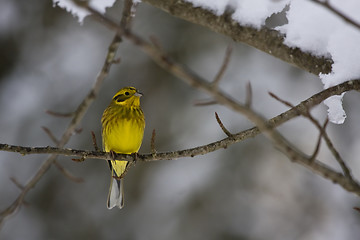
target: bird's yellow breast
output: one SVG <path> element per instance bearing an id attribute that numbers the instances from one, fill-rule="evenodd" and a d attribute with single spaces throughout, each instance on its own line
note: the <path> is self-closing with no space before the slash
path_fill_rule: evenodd
<path id="1" fill-rule="evenodd" d="M 111 125 L 111 127 L 106 127 L 104 130 L 103 138 L 104 145 L 104 149 L 106 152 L 113 151 L 117 153 L 130 154 L 138 151 L 140 147 L 142 142 L 144 129 L 144 125 L 141 120 L 137 119 L 138 120 L 132 119 L 116 119 Z"/>
<path id="2" fill-rule="evenodd" d="M 141 109 L 132 107 L 109 106 L 104 112 L 102 120 L 102 130 L 103 150 L 107 152 L 113 151 L 117 153 L 130 154 L 138 152 L 142 142 L 145 125 L 144 115 Z M 111 161 L 112 166 L 119 177 L 125 170 L 127 163 L 126 161 Z"/>

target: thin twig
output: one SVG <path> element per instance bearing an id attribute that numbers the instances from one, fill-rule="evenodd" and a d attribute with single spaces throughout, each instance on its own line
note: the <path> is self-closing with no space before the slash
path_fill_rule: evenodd
<path id="1" fill-rule="evenodd" d="M 154 155 L 156 155 L 157 152 L 155 148 L 155 141 L 156 133 L 155 129 L 153 129 L 152 134 L 151 141 L 151 145 L 150 143 L 151 147 L 151 153 Z"/>
<path id="2" fill-rule="evenodd" d="M 245 103 L 244 105 L 248 108 L 250 108 L 252 104 L 252 89 L 251 84 L 249 81 L 246 86 L 246 98 Z"/>
<path id="3" fill-rule="evenodd" d="M 227 69 L 230 59 L 230 58 L 232 51 L 232 47 L 229 45 L 226 50 L 226 51 L 223 62 L 219 70 L 212 83 L 214 86 L 218 86 L 218 85 L 224 74 L 226 69 Z"/>
<path id="4" fill-rule="evenodd" d="M 54 143 L 57 145 L 59 144 L 59 140 L 55 137 L 51 131 L 51 130 L 44 126 L 42 126 L 42 128 Z"/>
<path id="5" fill-rule="evenodd" d="M 80 183 L 84 181 L 84 179 L 80 177 L 77 177 L 75 176 L 66 169 L 59 163 L 56 161 L 54 161 L 54 164 L 61 173 L 66 177 L 72 181 L 77 182 L 75 183 Z"/>
<path id="6" fill-rule="evenodd" d="M 294 106 L 294 105 L 287 101 L 282 99 L 273 93 L 272 92 L 268 92 L 269 95 L 278 101 L 291 108 L 295 107 Z"/>
<path id="7" fill-rule="evenodd" d="M 321 0 L 312 0 L 312 2 L 316 3 L 323 6 L 327 9 L 334 13 L 336 15 L 341 18 L 346 22 L 350 24 L 360 30 L 360 24 L 348 16 L 344 13 L 337 9 L 331 5 L 330 4 L 328 0 L 323 1 Z"/>
<path id="8" fill-rule="evenodd" d="M 354 181 L 352 176 L 351 173 L 350 169 L 340 155 L 340 154 L 336 149 L 333 144 L 330 138 L 326 132 L 324 130 L 323 135 L 324 139 L 328 147 L 332 154 L 335 158 L 339 164 L 342 169 L 342 170 L 344 174 L 349 180 Z"/>
<path id="9" fill-rule="evenodd" d="M 96 136 L 93 130 L 92 132 L 91 130 L 92 140 L 95 151 L 99 151 L 98 144 L 97 146 Z"/>
<path id="10" fill-rule="evenodd" d="M 217 122 L 222 130 L 228 137 L 232 138 L 233 136 L 234 135 L 230 133 L 230 130 L 229 132 L 225 126 L 224 126 L 217 113 L 215 111 L 215 117 L 217 121 Z"/>
<path id="11" fill-rule="evenodd" d="M 194 102 L 194 106 L 206 106 L 218 104 L 217 103 L 215 100 L 211 99 L 209 100 L 196 100 L 198 101 Z"/>
<path id="12" fill-rule="evenodd" d="M 75 182 L 82 182 L 83 180 L 84 179 L 80 178 L 74 176 L 60 164 L 55 160 L 54 163 L 55 166 L 59 169 L 61 173 L 63 173 L 66 177 Z M 55 136 L 52 133 L 47 127 L 42 126 L 42 129 L 46 132 L 53 142 L 57 145 L 59 144 L 59 140 L 57 140 Z M 21 188 L 24 189 L 24 187 Z"/>
<path id="13" fill-rule="evenodd" d="M 55 112 L 50 110 L 46 110 L 45 112 L 50 115 L 57 117 L 65 117 L 63 118 L 73 117 L 75 113 L 73 112 L 67 113 L 63 113 Z"/>
<path id="14" fill-rule="evenodd" d="M 24 186 L 18 182 L 18 180 L 14 177 L 10 177 L 10 180 L 21 190 L 25 189 L 24 188 Z"/>
<path id="15" fill-rule="evenodd" d="M 311 161 L 314 161 L 316 158 L 319 152 L 321 144 L 321 141 L 323 137 L 323 133 L 326 131 L 326 127 L 327 127 L 329 121 L 328 118 L 327 118 L 322 127 L 322 130 L 318 131 L 320 132 L 319 135 L 315 149 L 313 153 L 310 158 Z"/>
<path id="16" fill-rule="evenodd" d="M 328 123 L 328 119 L 322 127 L 319 122 L 310 114 L 310 109 L 305 109 L 305 111 L 302 111 L 301 114 L 302 115 L 307 118 L 317 127 L 320 132 L 320 134 L 324 139 L 329 149 L 336 160 L 342 169 L 342 170 L 344 174 L 350 181 L 354 181 L 352 176 L 351 173 L 350 169 L 342 158 L 339 153 L 334 146 L 332 142 L 325 129 L 325 128 Z M 292 104 L 280 98 L 274 94 L 273 93 L 269 93 L 272 97 L 283 103 L 288 106 L 293 108 Z M 313 160 L 312 157 L 311 160 Z"/>

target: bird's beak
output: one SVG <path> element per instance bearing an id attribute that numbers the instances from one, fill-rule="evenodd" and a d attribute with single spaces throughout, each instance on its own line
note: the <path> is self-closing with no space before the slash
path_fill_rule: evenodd
<path id="1" fill-rule="evenodd" d="M 143 94 L 139 92 L 136 92 L 134 95 L 139 97 L 143 96 Z"/>

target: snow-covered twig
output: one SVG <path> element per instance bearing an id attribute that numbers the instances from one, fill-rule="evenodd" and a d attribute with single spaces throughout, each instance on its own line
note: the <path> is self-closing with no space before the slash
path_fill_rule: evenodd
<path id="1" fill-rule="evenodd" d="M 298 48 L 293 48 L 284 44 L 284 36 L 277 31 L 263 27 L 259 29 L 249 26 L 243 26 L 233 20 L 231 16 L 226 12 L 222 15 L 218 16 L 210 10 L 199 7 L 194 7 L 189 1 L 181 0 L 142 0 L 145 2 L 163 10 L 163 11 L 168 12 L 172 15 L 183 19 L 206 27 L 215 32 L 218 32 L 227 36 L 237 42 L 241 42 L 249 45 L 291 64 L 316 75 L 321 73 L 326 74 L 331 72 L 333 62 L 330 58 L 316 56 L 301 50 Z"/>

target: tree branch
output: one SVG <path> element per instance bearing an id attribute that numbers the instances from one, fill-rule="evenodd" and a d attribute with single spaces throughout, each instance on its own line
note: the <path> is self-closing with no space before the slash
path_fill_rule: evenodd
<path id="1" fill-rule="evenodd" d="M 208 28 L 214 31 L 225 35 L 237 42 L 241 42 L 249 45 L 291 64 L 316 75 L 320 73 L 326 74 L 331 72 L 332 59 L 330 59 L 323 57 L 318 57 L 302 51 L 298 48 L 291 48 L 284 44 L 284 37 L 277 31 L 263 27 L 259 30 L 255 28 L 247 26 L 242 26 L 231 18 L 230 14 L 226 13 L 220 16 L 216 15 L 210 11 L 199 7 L 195 7 L 190 3 L 183 0 L 142 0 L 174 16 L 185 20 Z"/>
<path id="2" fill-rule="evenodd" d="M 150 44 L 140 37 L 129 31 L 118 26 L 108 18 L 102 15 L 87 5 L 88 10 L 93 13 L 93 16 L 106 26 L 119 34 L 121 34 L 146 53 L 158 64 L 163 68 L 192 86 L 201 89 L 214 97 L 216 101 L 226 106 L 235 111 L 244 115 L 258 127 L 252 129 L 261 132 L 271 140 L 275 146 L 293 161 L 298 163 L 308 168 L 319 175 L 340 185 L 349 192 L 353 192 L 360 196 L 360 187 L 358 183 L 341 174 L 324 164 L 307 156 L 292 145 L 280 134 L 274 128 L 274 123 L 278 124 L 300 114 L 306 114 L 316 101 L 311 100 L 300 103 L 302 106 L 298 108 L 292 108 L 293 111 L 287 112 L 288 116 L 284 115 L 280 115 L 276 117 L 277 122 L 267 121 L 249 108 L 251 107 L 239 103 L 214 86 L 211 82 L 206 81 L 187 68 L 177 63 L 159 49 Z M 356 90 L 359 86 L 359 80 L 353 80 L 344 85 L 338 84 L 334 90 L 350 85 L 352 89 L 357 84 Z M 210 152 L 205 149 L 200 147 L 195 150 L 204 150 L 199 154 L 204 154 Z M 324 91 L 314 96 L 323 96 L 327 94 Z M 242 139 L 236 138 L 237 142 Z M 160 156 L 161 154 L 156 155 Z"/>
<path id="3" fill-rule="evenodd" d="M 359 31 L 360 29 L 360 24 L 349 17 L 342 12 L 331 5 L 328 0 L 322 1 L 324 0 L 311 0 L 311 1 L 320 5 L 327 9 L 342 19 L 346 22 L 357 28 Z"/>
<path id="4" fill-rule="evenodd" d="M 232 47 L 230 46 L 228 46 L 224 57 L 223 63 L 220 68 L 214 79 L 212 83 L 214 86 L 218 86 L 220 81 L 222 78 L 227 68 L 230 61 L 230 57 L 232 52 Z"/>
<path id="5" fill-rule="evenodd" d="M 226 148 L 232 144 L 254 137 L 261 133 L 258 127 L 254 127 L 235 134 L 221 140 L 197 147 L 183 150 L 169 152 L 157 153 L 156 157 L 151 154 L 139 154 L 138 159 L 140 161 L 147 161 L 166 160 L 187 157 L 191 157 L 206 154 L 222 148 Z M 329 97 L 333 95 L 337 95 L 352 90 L 360 90 L 360 80 L 351 80 L 324 90 L 314 95 L 288 110 L 268 120 L 266 124 L 271 128 L 275 128 L 288 121 L 300 115 L 305 114 L 312 108 L 316 106 Z M 16 146 L 5 144 L 0 144 L 0 151 L 16 152 L 23 155 L 32 154 L 52 154 L 70 156 L 74 156 L 84 158 L 102 159 L 106 160 L 112 157 L 109 153 L 98 151 L 89 151 L 64 148 L 66 149 L 55 147 L 28 147 Z M 134 161 L 131 156 L 124 154 L 117 154 L 116 160 Z"/>
<path id="6" fill-rule="evenodd" d="M 144 154 L 139 154 L 136 161 L 146 161 L 167 160 L 206 154 L 217 150 L 221 148 L 226 148 L 231 145 L 257 135 L 262 132 L 273 142 L 275 146 L 293 161 L 302 165 L 323 177 L 337 183 L 346 190 L 354 193 L 360 196 L 360 184 L 346 175 L 339 173 L 333 169 L 310 156 L 304 154 L 285 140 L 274 128 L 287 121 L 299 115 L 304 111 L 308 111 L 314 106 L 318 104 L 331 95 L 338 95 L 345 91 L 360 89 L 360 80 L 349 81 L 325 90 L 311 97 L 289 110 L 267 121 L 257 114 L 249 109 L 244 111 L 246 116 L 258 126 L 235 134 L 230 137 L 198 147 L 183 150 L 168 152 Z M 112 157 L 110 153 L 94 151 L 88 151 L 72 149 L 64 149 L 53 147 L 38 147 L 34 148 L 28 147 L 15 146 L 4 144 L 0 144 L 0 150 L 20 153 L 24 155 L 29 154 L 53 154 L 71 156 L 75 156 L 83 158 L 90 158 L 107 160 Z M 116 154 L 116 160 L 134 161 L 133 156 L 124 154 Z"/>
<path id="7" fill-rule="evenodd" d="M 277 127 L 286 122 L 300 115 L 305 115 L 308 111 L 322 102 L 329 97 L 335 95 L 339 95 L 345 92 L 352 90 L 360 91 L 360 79 L 358 80 L 351 80 L 324 90 L 312 96 L 286 111 L 268 120 L 267 124 L 273 128 Z M 162 155 L 155 158 L 151 158 L 150 154 L 139 155 L 139 161 L 150 161 L 170 159 L 200 155 L 215 151 L 221 148 L 225 148 L 234 143 L 254 137 L 261 133 L 257 126 L 234 134 L 230 137 L 198 147 L 174 152 L 161 153 Z M 53 154 L 88 158 L 103 159 L 105 160 L 111 157 L 108 153 L 96 151 L 88 151 L 69 149 L 63 149 L 56 147 L 43 147 L 37 148 L 14 146 L 6 144 L 0 144 L 0 151 L 16 152 L 23 155 L 32 154 Z M 116 160 L 122 160 L 131 161 L 134 159 L 126 155 L 118 154 Z"/>
<path id="8" fill-rule="evenodd" d="M 95 81 L 95 82 L 90 91 L 79 105 L 75 111 L 72 116 L 73 117 L 63 134 L 57 145 L 58 148 L 63 148 L 69 140 L 73 134 L 83 118 L 86 112 L 95 99 L 105 78 L 106 78 L 115 59 L 116 52 L 121 41 L 121 35 L 116 34 L 113 40 L 109 46 L 105 61 L 100 72 Z M 22 204 L 26 195 L 30 189 L 32 189 L 47 171 L 57 158 L 57 154 L 55 153 L 49 156 L 48 159 L 43 162 L 35 174 L 23 187 L 22 191 L 14 202 L 8 207 L 0 213 L 0 225 L 7 215 L 8 216 L 14 213 Z M 133 7 L 132 0 L 126 0 L 124 4 L 123 15 L 121 22 L 121 24 L 125 30 L 128 28 L 134 15 L 131 13 L 134 11 Z"/>

